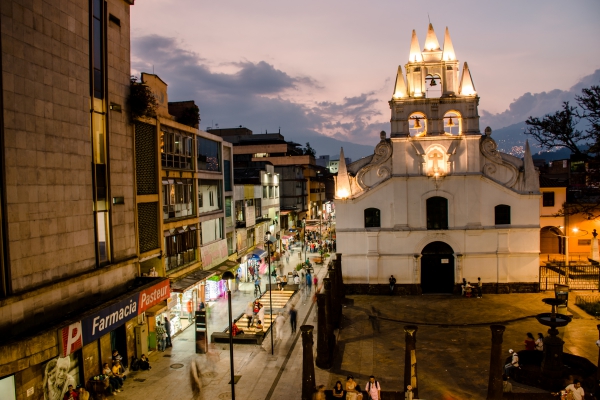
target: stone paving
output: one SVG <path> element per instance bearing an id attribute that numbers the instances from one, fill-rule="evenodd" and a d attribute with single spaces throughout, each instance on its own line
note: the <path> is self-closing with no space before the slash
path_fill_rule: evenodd
<path id="1" fill-rule="evenodd" d="M 338 351 L 332 368 L 326 371 L 315 368 L 317 384 L 325 384 L 329 389 L 338 379 L 344 382 L 347 374 L 352 374 L 363 387 L 369 375 L 375 375 L 385 390 L 401 390 L 403 382 L 404 338 L 403 325 L 414 324 L 419 326 L 416 346 L 420 393 L 421 399 L 482 399 L 486 397 L 491 341 L 489 323 L 505 322 L 503 352 L 508 356 L 508 349 L 522 350 L 526 332 L 545 333 L 546 329 L 530 316 L 550 309 L 540 301 L 545 297 L 552 297 L 551 292 L 536 294 L 487 295 L 482 299 L 469 299 L 453 296 L 418 296 L 399 297 L 377 296 L 348 296 L 354 303 L 343 308 L 343 327 L 338 333 Z M 188 329 L 173 340 L 173 348 L 164 353 L 154 353 L 150 355 L 152 371 L 131 372 L 123 393 L 118 393 L 117 398 L 135 400 L 174 398 L 184 400 L 193 398 L 190 387 L 189 366 L 192 359 L 197 359 L 202 366 L 203 393 L 197 399 L 231 399 L 229 380 L 229 345 L 211 345 L 209 355 L 195 355 L 194 349 L 193 329 Z M 289 324 L 285 324 L 284 339 L 275 341 L 274 355 L 271 356 L 270 336 L 261 345 L 234 345 L 235 375 L 241 376 L 236 386 L 236 399 L 299 399 L 301 394 L 302 348 L 299 332 L 292 336 Z M 595 364 L 598 357 L 596 320 L 592 318 L 576 318 L 572 323 L 560 331 L 560 335 L 566 342 L 565 351 L 588 358 Z M 316 348 L 316 305 L 312 300 L 313 292 L 309 293 L 304 289 L 291 298 L 298 310 L 298 327 L 304 324 L 315 325 L 315 350 Z M 213 325 L 221 323 L 226 327 L 227 315 L 226 303 L 218 302 L 212 311 Z M 399 321 L 381 320 L 378 333 L 367 319 L 373 305 L 382 317 Z M 542 391 L 512 382 L 515 392 L 533 393 Z M 316 272 L 321 281 L 325 273 L 325 268 L 316 267 Z M 248 295 L 243 288 L 234 297 Z"/>

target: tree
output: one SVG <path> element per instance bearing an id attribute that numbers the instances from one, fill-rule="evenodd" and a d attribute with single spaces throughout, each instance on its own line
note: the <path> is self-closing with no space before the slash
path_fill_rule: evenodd
<path id="1" fill-rule="evenodd" d="M 562 109 L 552 114 L 548 114 L 541 118 L 531 116 L 525 121 L 528 127 L 525 133 L 534 137 L 543 149 L 550 151 L 560 148 L 567 148 L 580 160 L 585 161 L 586 173 L 586 187 L 578 198 L 569 198 L 560 211 L 561 215 L 584 214 L 589 220 L 600 216 L 600 90 L 600 86 L 593 86 L 582 89 L 582 95 L 574 97 L 578 107 L 571 106 L 568 101 L 563 103 Z M 583 129 L 579 128 L 583 125 Z"/>
<path id="2" fill-rule="evenodd" d="M 303 150 L 303 154 L 306 155 L 312 155 L 313 157 L 316 156 L 316 150 L 312 148 L 309 142 L 308 143 L 307 141 L 306 146 Z"/>
<path id="3" fill-rule="evenodd" d="M 137 78 L 135 76 L 131 76 L 130 81 L 130 93 L 127 99 L 127 103 L 129 108 L 131 118 L 135 119 L 143 117 L 155 117 L 158 104 L 156 99 L 147 85 L 137 82 Z"/>

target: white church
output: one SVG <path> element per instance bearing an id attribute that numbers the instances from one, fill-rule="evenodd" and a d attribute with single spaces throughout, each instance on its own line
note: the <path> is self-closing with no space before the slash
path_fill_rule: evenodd
<path id="1" fill-rule="evenodd" d="M 463 278 L 474 284 L 480 276 L 487 293 L 501 293 L 537 291 L 539 267 L 539 221 L 540 193 L 538 175 L 527 143 L 523 159 L 498 151 L 490 128 L 480 131 L 478 109 L 479 97 L 466 61 L 461 71 L 447 27 L 442 48 L 430 23 L 423 50 L 413 29 L 409 59 L 403 70 L 399 65 L 393 96 L 389 102 L 391 113 L 391 133 L 389 137 L 383 131 L 373 154 L 348 165 L 344 161 L 343 148 L 336 183 L 336 217 L 337 251 L 342 254 L 343 274 L 348 293 L 384 293 L 388 291 L 388 279 L 392 275 L 397 279 L 396 292 L 410 294 L 433 293 L 458 293 Z"/>

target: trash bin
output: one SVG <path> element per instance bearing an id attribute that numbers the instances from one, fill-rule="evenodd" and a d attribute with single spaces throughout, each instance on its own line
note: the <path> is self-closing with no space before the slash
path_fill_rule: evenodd
<path id="1" fill-rule="evenodd" d="M 563 302 L 562 306 L 567 307 L 568 303 L 568 296 L 569 286 L 567 285 L 559 284 L 555 284 L 555 289 L 554 287 L 555 294 L 555 298 L 558 299 L 562 300 Z"/>

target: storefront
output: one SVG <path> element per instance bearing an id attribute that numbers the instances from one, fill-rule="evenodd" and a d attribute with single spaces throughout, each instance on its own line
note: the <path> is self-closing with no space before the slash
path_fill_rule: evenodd
<path id="1" fill-rule="evenodd" d="M 206 301 L 204 294 L 207 280 L 215 274 L 213 271 L 197 270 L 171 283 L 171 288 L 172 292 L 170 298 L 168 299 L 165 311 L 159 315 L 157 319 L 164 323 L 165 317 L 169 318 L 171 325 L 171 336 L 173 337 L 188 327 L 193 324 L 193 320 L 195 311 L 200 309 L 201 303 Z"/>
<path id="2" fill-rule="evenodd" d="M 253 267 L 256 274 L 257 271 L 260 275 L 264 275 L 267 271 L 268 266 L 267 265 L 267 252 L 264 250 L 259 248 L 255 248 L 252 253 L 248 254 L 248 265 Z"/>
<path id="3" fill-rule="evenodd" d="M 208 307 L 210 307 L 214 301 L 224 296 L 226 292 L 226 284 L 221 279 L 222 274 L 226 271 L 231 271 L 235 273 L 239 269 L 239 265 L 236 261 L 228 260 L 209 270 L 215 274 L 211 278 L 206 281 L 205 294 L 206 302 Z"/>
<path id="4" fill-rule="evenodd" d="M 142 354 L 148 352 L 147 339 L 147 332 L 145 328 L 145 312 L 168 298 L 170 294 L 169 280 L 164 278 L 136 278 L 137 289 L 121 296 L 84 314 L 81 319 L 59 329 L 57 333 L 59 339 L 58 356 L 40 364 L 31 367 L 44 376 L 43 398 L 60 400 L 69 385 L 86 384 L 92 377 L 100 374 L 102 365 L 105 361 L 112 366 L 112 352 L 117 349 L 123 358 L 122 362 L 126 367 L 134 356 L 139 358 Z"/>

